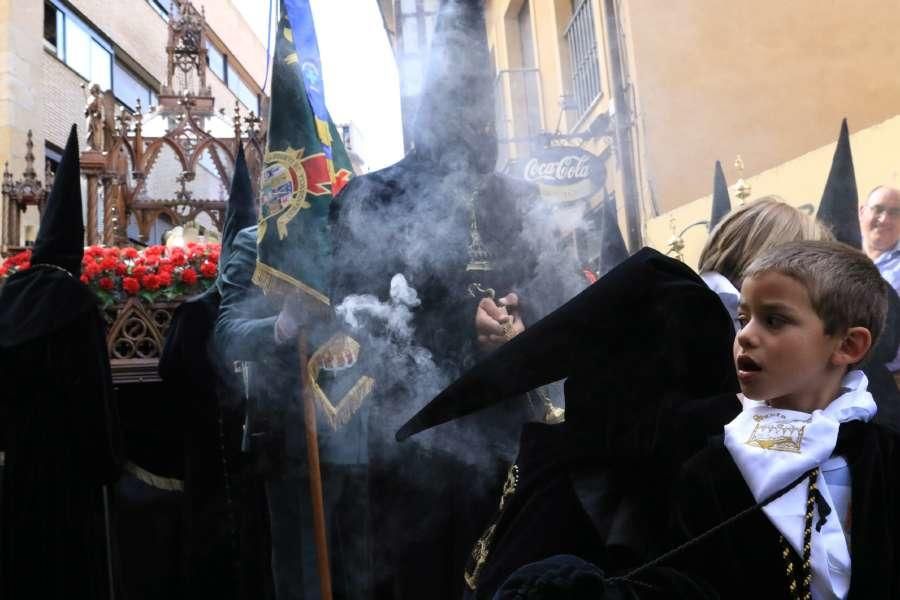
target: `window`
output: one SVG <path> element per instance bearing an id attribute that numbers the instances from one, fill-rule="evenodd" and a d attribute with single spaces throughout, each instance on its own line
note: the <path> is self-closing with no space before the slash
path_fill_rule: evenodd
<path id="1" fill-rule="evenodd" d="M 59 34 L 62 30 L 62 22 L 63 16 L 61 12 L 54 6 L 48 2 L 44 2 L 44 39 L 52 48 L 57 49 L 60 45 Z"/>
<path id="2" fill-rule="evenodd" d="M 168 8 L 168 4 L 162 0 L 148 0 L 149 3 L 163 18 L 168 19 L 169 15 Z"/>
<path id="3" fill-rule="evenodd" d="M 229 88 L 246 107 L 258 114 L 259 114 L 259 106 L 258 97 L 244 81 L 234 68 L 227 64 L 227 78 L 226 82 Z"/>
<path id="4" fill-rule="evenodd" d="M 397 5 L 398 13 L 399 55 L 398 59 L 401 64 L 400 71 L 402 94 L 406 96 L 415 96 L 420 95 L 424 72 L 424 59 L 428 54 L 439 6 L 438 0 L 399 0 Z"/>
<path id="5" fill-rule="evenodd" d="M 141 78 L 117 60 L 114 65 L 113 70 L 113 91 L 116 99 L 125 105 L 133 111 L 136 109 L 136 100 L 139 99 L 144 109 L 152 105 L 156 105 L 156 95 L 152 87 L 141 79 Z"/>
<path id="6" fill-rule="evenodd" d="M 55 175 L 57 171 L 62 158 L 62 150 L 49 142 L 45 142 L 45 168 L 53 175 Z"/>
<path id="7" fill-rule="evenodd" d="M 522 94 L 517 103 L 524 114 L 526 125 L 526 135 L 530 137 L 535 135 L 541 130 L 541 118 L 539 88 L 539 80 L 537 74 L 537 64 L 535 58 L 534 38 L 529 0 L 525 0 L 517 17 L 517 22 L 519 31 L 521 62 L 521 78 L 515 90 Z"/>
<path id="8" fill-rule="evenodd" d="M 98 83 L 103 90 L 112 88 L 112 48 L 109 43 L 72 13 L 73 12 L 55 0 L 48 0 L 44 5 L 44 39 L 55 48 L 57 57 L 91 83 Z"/>
<path id="9" fill-rule="evenodd" d="M 571 74 L 570 91 L 579 117 L 584 114 L 601 94 L 599 65 L 598 58 L 598 47 L 592 5 L 590 1 L 580 0 L 573 3 L 573 14 L 563 36 L 567 40 L 571 65 Z"/>
<path id="10" fill-rule="evenodd" d="M 207 41 L 207 63 L 211 72 L 218 76 L 223 82 L 226 82 L 226 73 L 227 61 L 226 56 L 217 49 L 211 42 Z"/>

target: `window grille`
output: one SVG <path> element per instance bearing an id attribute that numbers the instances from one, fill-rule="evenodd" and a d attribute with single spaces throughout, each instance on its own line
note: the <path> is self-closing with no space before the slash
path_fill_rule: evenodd
<path id="1" fill-rule="evenodd" d="M 591 0 L 582 0 L 574 6 L 572 18 L 563 33 L 568 45 L 571 67 L 571 93 L 577 113 L 579 118 L 586 113 L 601 94 L 600 73 L 598 55 L 598 44 L 592 5 Z"/>

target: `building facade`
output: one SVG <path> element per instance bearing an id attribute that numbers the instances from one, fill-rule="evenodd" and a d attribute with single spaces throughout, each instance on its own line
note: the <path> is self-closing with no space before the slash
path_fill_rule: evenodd
<path id="1" fill-rule="evenodd" d="M 167 79 L 167 51 L 169 20 L 185 0 L 174 2 L 167 0 L 0 0 L 0 159 L 9 163 L 9 170 L 17 177 L 25 167 L 26 135 L 32 130 L 36 168 L 41 174 L 46 163 L 52 171 L 61 154 L 70 125 L 76 122 L 85 148 L 85 110 L 91 99 L 90 87 L 96 83 L 101 91 L 110 90 L 117 106 L 131 113 L 139 109 L 146 114 L 153 111 Z M 266 72 L 266 48 L 231 2 L 208 2 L 202 5 L 207 63 L 205 82 L 216 102 L 216 110 L 231 113 L 236 102 L 244 114 L 260 114 L 267 102 L 263 89 Z M 39 211 L 30 206 L 21 219 L 20 239 L 26 243 L 35 239 Z M 156 175 L 177 177 L 178 173 L 166 174 L 162 169 Z"/>
<path id="2" fill-rule="evenodd" d="M 500 142 L 500 169 L 536 182 L 548 200 L 581 213 L 580 225 L 568 234 L 582 264 L 591 265 L 597 260 L 603 241 L 598 238 L 604 215 L 617 214 L 616 224 L 632 252 L 643 244 L 643 223 L 654 211 L 646 191 L 640 125 L 636 118 L 636 99 L 630 82 L 631 62 L 625 28 L 626 21 L 619 2 L 600 0 L 487 0 L 485 9 L 489 43 L 496 68 L 497 131 Z"/>
<path id="3" fill-rule="evenodd" d="M 668 252 L 670 240 L 708 216 L 714 162 L 720 159 L 732 184 L 741 176 L 751 185 L 751 197 L 773 192 L 810 211 L 817 208 L 841 118 L 849 119 L 862 196 L 875 184 L 896 182 L 896 168 L 888 157 L 895 155 L 900 139 L 891 138 L 892 120 L 900 111 L 900 81 L 890 75 L 900 59 L 900 46 L 886 43 L 900 24 L 900 4 L 865 0 L 849 10 L 845 3 L 823 3 L 812 0 L 709 3 L 703 0 L 676 0 L 662 3 L 643 0 L 485 0 L 488 35 L 497 72 L 498 128 L 501 139 L 501 167 L 522 174 L 522 166 L 548 146 L 575 146 L 601 158 L 605 166 L 605 183 L 588 201 L 588 213 L 609 197 L 616 203 L 620 226 L 630 251 L 647 244 Z M 697 225 L 682 236 L 689 265 L 705 239 L 705 229 Z M 813 167 L 809 156 L 827 157 Z M 746 173 L 734 164 L 740 154 Z"/>

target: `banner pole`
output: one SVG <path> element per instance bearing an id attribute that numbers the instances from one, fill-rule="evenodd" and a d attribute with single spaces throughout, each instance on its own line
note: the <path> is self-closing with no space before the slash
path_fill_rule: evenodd
<path id="1" fill-rule="evenodd" d="M 320 584 L 322 600 L 332 600 L 332 589 L 325 520 L 322 479 L 319 452 L 315 406 L 313 396 L 309 393 L 310 385 L 307 364 L 309 357 L 306 335 L 301 331 L 299 338 L 299 358 L 302 387 L 301 392 L 304 408 L 304 419 L 306 434 L 310 490 L 317 569 Z"/>

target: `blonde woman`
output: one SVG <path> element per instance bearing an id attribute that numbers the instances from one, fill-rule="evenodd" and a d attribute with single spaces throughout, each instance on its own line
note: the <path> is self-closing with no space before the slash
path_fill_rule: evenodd
<path id="1" fill-rule="evenodd" d="M 760 254 L 778 245 L 792 241 L 832 239 L 830 232 L 812 217 L 791 206 L 776 196 L 765 196 L 750 202 L 730 212 L 712 232 L 701 253 L 699 264 L 700 276 L 709 287 L 717 293 L 733 319 L 736 331 L 738 330 L 737 311 L 740 287 L 745 269 Z"/>

